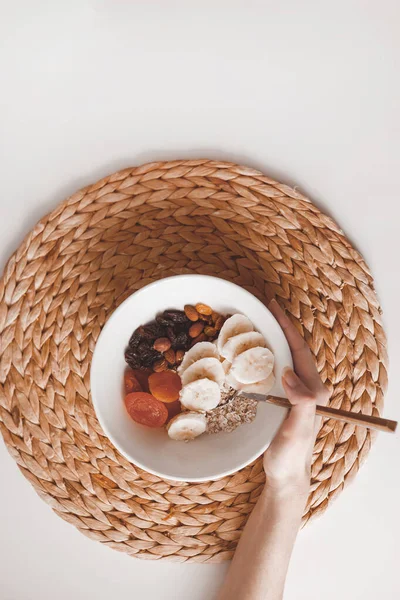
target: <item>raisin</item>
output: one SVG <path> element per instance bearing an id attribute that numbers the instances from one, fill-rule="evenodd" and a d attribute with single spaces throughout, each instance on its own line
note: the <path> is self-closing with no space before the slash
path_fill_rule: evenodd
<path id="1" fill-rule="evenodd" d="M 175 339 L 172 343 L 174 349 L 185 349 L 189 348 L 191 341 L 190 337 L 184 332 L 181 332 L 176 335 Z"/>
<path id="2" fill-rule="evenodd" d="M 153 321 L 142 328 L 143 330 L 142 337 L 147 340 L 153 342 L 160 337 L 164 337 L 165 332 L 165 328 L 159 322 Z"/>
<path id="3" fill-rule="evenodd" d="M 173 326 L 173 322 L 169 319 L 167 319 L 162 315 L 158 315 L 156 318 L 157 323 L 164 327 L 168 327 L 166 328 Z"/>
<path id="4" fill-rule="evenodd" d="M 137 349 L 137 353 L 140 354 L 138 355 L 143 354 L 155 356 L 159 356 L 160 354 L 158 351 L 154 349 L 152 345 L 146 341 L 147 342 L 141 342 Z"/>
<path id="5" fill-rule="evenodd" d="M 132 335 L 129 341 L 129 347 L 132 348 L 136 348 L 140 342 L 141 340 L 141 336 L 138 330 L 135 330 L 135 331 Z"/>
<path id="6" fill-rule="evenodd" d="M 125 359 L 127 363 L 132 369 L 136 369 L 140 367 L 141 366 L 141 362 L 138 354 L 130 348 L 128 348 L 125 353 Z"/>
<path id="7" fill-rule="evenodd" d="M 187 323 L 190 321 L 189 320 L 184 311 L 178 310 L 165 310 L 163 314 L 163 318 L 170 320 L 174 323 Z"/>
<path id="8" fill-rule="evenodd" d="M 176 342 L 176 339 L 177 335 L 175 332 L 173 327 L 168 327 L 167 330 L 167 335 L 173 346 Z"/>
<path id="9" fill-rule="evenodd" d="M 126 359 L 131 368 L 150 367 L 153 363 L 157 359 L 161 356 L 160 353 L 153 349 L 151 343 L 147 340 L 142 340 L 135 350 L 129 349 L 126 352 Z"/>
<path id="10" fill-rule="evenodd" d="M 160 355 L 157 353 L 153 353 L 147 352 L 149 353 L 143 353 L 140 358 L 141 358 L 141 366 L 146 367 L 152 367 L 154 363 L 158 360 L 159 360 Z"/>
<path id="11" fill-rule="evenodd" d="M 183 323 L 177 323 L 173 325 L 173 328 L 176 335 L 180 333 L 187 333 L 190 327 L 193 323 L 190 321 Z"/>
<path id="12" fill-rule="evenodd" d="M 146 339 L 142 339 L 137 347 L 136 351 L 139 353 L 140 352 L 152 347 L 151 341 L 150 341 Z"/>

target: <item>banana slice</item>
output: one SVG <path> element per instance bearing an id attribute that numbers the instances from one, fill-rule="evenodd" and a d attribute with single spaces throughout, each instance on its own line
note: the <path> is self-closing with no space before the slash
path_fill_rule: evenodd
<path id="1" fill-rule="evenodd" d="M 218 338 L 218 349 L 220 354 L 223 354 L 222 349 L 228 340 L 230 338 L 242 333 L 253 331 L 253 326 L 250 320 L 245 316 L 241 314 L 234 314 L 226 320 L 220 331 Z"/>
<path id="2" fill-rule="evenodd" d="M 229 372 L 231 367 L 231 363 L 229 360 L 225 359 L 222 360 L 222 366 L 225 374 L 226 376 Z"/>
<path id="3" fill-rule="evenodd" d="M 229 372 L 231 367 L 231 363 L 227 360 L 221 357 L 221 363 L 224 370 L 225 376 L 225 380 L 221 388 L 221 393 L 227 393 L 230 391 L 230 387 L 227 381 L 227 376 Z"/>
<path id="4" fill-rule="evenodd" d="M 228 340 L 223 347 L 221 353 L 226 359 L 232 362 L 236 356 L 249 349 L 255 347 L 265 347 L 266 343 L 264 337 L 258 332 L 251 331 L 249 332 L 242 333 L 228 339 Z"/>
<path id="5" fill-rule="evenodd" d="M 231 373 L 227 374 L 226 381 L 230 387 L 236 390 L 248 393 L 254 393 L 266 395 L 269 394 L 275 383 L 275 377 L 273 373 L 272 373 L 265 379 L 259 382 L 250 384 L 244 384 L 240 383 L 235 379 Z"/>
<path id="6" fill-rule="evenodd" d="M 271 372 L 269 376 L 265 379 L 259 382 L 251 384 L 244 384 L 244 387 L 242 389 L 243 392 L 260 394 L 264 395 L 268 395 L 271 391 L 275 384 L 275 378 L 274 373 Z"/>
<path id="7" fill-rule="evenodd" d="M 192 440 L 205 432 L 207 424 L 206 418 L 204 414 L 196 412 L 183 412 L 174 417 L 167 426 L 167 431 L 170 438 L 179 441 L 187 441 Z"/>
<path id="8" fill-rule="evenodd" d="M 191 365 L 197 361 L 203 358 L 209 357 L 218 358 L 219 356 L 217 348 L 212 342 L 200 342 L 196 344 L 185 353 L 182 363 L 178 369 L 178 372 L 181 376 L 185 370 Z"/>
<path id="9" fill-rule="evenodd" d="M 207 357 L 196 361 L 196 362 L 191 365 L 181 374 L 182 384 L 184 386 L 198 379 L 206 378 L 215 382 L 220 386 L 224 383 L 225 375 L 224 370 L 221 363 L 218 358 L 211 357 Z"/>
<path id="10" fill-rule="evenodd" d="M 241 390 L 244 385 L 247 385 L 238 382 L 231 372 L 226 373 L 226 383 L 229 387 L 234 389 L 235 390 Z"/>
<path id="11" fill-rule="evenodd" d="M 183 387 L 180 393 L 180 403 L 186 408 L 190 410 L 204 412 L 211 410 L 217 406 L 221 399 L 221 392 L 220 387 L 216 382 L 206 378 L 198 379 L 189 383 Z"/>
<path id="12" fill-rule="evenodd" d="M 272 353 L 269 349 L 260 347 L 255 347 L 247 350 L 238 355 L 234 360 L 230 372 L 238 382 L 247 384 L 259 382 L 267 378 L 272 372 L 274 364 L 274 357 Z"/>

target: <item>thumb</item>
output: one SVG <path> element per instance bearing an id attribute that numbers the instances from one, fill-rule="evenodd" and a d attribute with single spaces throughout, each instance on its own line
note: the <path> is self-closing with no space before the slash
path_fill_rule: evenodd
<path id="1" fill-rule="evenodd" d="M 282 379 L 283 387 L 292 406 L 284 427 L 293 435 L 297 437 L 309 437 L 314 428 L 315 420 L 316 402 L 313 394 L 295 373 L 292 369 L 287 368 L 284 371 Z"/>
<path id="2" fill-rule="evenodd" d="M 311 407 L 315 407 L 315 400 L 312 393 L 309 389 L 296 374 L 293 370 L 287 367 L 283 370 L 282 383 L 288 398 L 290 402 L 293 406 L 297 406 L 305 408 L 306 406 Z"/>

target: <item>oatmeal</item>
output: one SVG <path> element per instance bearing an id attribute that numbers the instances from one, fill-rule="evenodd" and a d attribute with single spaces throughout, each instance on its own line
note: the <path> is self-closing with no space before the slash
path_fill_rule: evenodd
<path id="1" fill-rule="evenodd" d="M 207 427 L 206 432 L 211 434 L 222 432 L 233 432 L 240 424 L 250 423 L 255 419 L 257 410 L 257 401 L 239 395 L 230 400 L 234 395 L 234 390 L 223 393 L 221 403 L 215 408 L 207 413 Z"/>

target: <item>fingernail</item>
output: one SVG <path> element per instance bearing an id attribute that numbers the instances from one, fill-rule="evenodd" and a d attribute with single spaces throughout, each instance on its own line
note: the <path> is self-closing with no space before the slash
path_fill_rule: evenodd
<path id="1" fill-rule="evenodd" d="M 292 369 L 288 367 L 286 367 L 283 371 L 283 375 L 282 375 L 287 385 L 292 388 L 297 386 L 298 379 L 296 375 Z"/>

